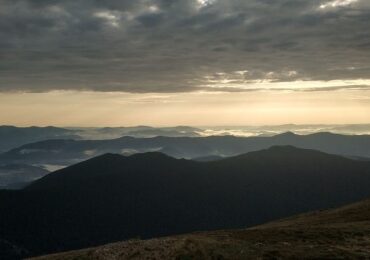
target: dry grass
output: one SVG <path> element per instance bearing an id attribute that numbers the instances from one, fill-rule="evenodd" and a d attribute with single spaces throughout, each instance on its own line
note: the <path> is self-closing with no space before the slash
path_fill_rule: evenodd
<path id="1" fill-rule="evenodd" d="M 309 213 L 244 230 L 219 231 L 199 233 L 147 240 L 134 240 L 106 245 L 99 247 L 75 251 L 41 257 L 36 259 L 93 259 L 177 259 L 181 260 L 196 259 L 314 259 L 370 259 L 370 200 L 338 209 Z"/>

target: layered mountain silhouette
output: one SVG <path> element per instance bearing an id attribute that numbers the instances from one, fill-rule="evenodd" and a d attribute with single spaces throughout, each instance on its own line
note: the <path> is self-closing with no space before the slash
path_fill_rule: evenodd
<path id="1" fill-rule="evenodd" d="M 263 149 L 276 145 L 291 145 L 302 148 L 317 150 L 333 154 L 365 158 L 370 158 L 370 136 L 366 135 L 352 136 L 342 135 L 327 133 L 320 133 L 308 135 L 297 135 L 290 132 L 270 137 L 251 137 L 247 138 L 230 136 L 194 137 L 165 137 L 143 138 L 123 137 L 118 139 L 106 140 L 49 140 L 25 145 L 0 155 L 0 163 L 53 164 L 68 165 L 106 153 L 115 153 L 127 155 L 136 153 L 151 152 L 155 151 L 163 153 L 176 158 L 198 158 L 214 156 L 228 157 L 240 154 Z"/>
<path id="2" fill-rule="evenodd" d="M 47 127 L 22 127 L 8 126 L 0 126 L 0 152 L 4 152 L 10 149 L 29 143 L 51 139 L 62 138 L 69 139 L 67 138 L 79 139 L 79 136 L 76 135 L 77 132 L 69 129 L 60 128 L 51 126 Z"/>
<path id="3" fill-rule="evenodd" d="M 290 146 L 281 146 L 210 162 L 199 162 L 182 159 L 175 159 L 161 153 L 136 154 L 129 157 L 113 154 L 106 154 L 52 173 L 33 183 L 20 192 L 0 192 L 0 239 L 17 248 L 22 248 L 22 256 L 38 255 L 47 253 L 87 247 L 137 237 L 146 238 L 204 230 L 247 227 L 283 217 L 307 211 L 337 206 L 370 197 L 370 163 L 366 161 L 357 161 L 312 150 L 301 149 Z"/>
<path id="4" fill-rule="evenodd" d="M 158 136 L 179 137 L 195 137 L 199 136 L 198 132 L 202 130 L 192 127 L 185 126 L 165 127 L 158 128 L 146 126 L 124 127 L 114 127 L 92 128 L 63 128 L 50 126 L 46 127 L 26 127 L 4 126 L 6 125 L 0 127 L 0 152 L 5 152 L 11 149 L 30 143 L 52 139 L 71 139 L 75 140 L 84 139 L 95 139 L 97 140 L 118 138 L 124 136 L 129 136 L 141 138 L 145 138 Z"/>

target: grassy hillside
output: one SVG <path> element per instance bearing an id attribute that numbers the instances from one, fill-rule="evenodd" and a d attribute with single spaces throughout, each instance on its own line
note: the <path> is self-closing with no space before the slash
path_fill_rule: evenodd
<path id="1" fill-rule="evenodd" d="M 36 259 L 43 260 L 53 259 L 58 260 L 81 259 L 203 259 L 327 259 L 370 259 L 370 200 L 361 202 L 337 209 L 313 212 L 243 230 L 230 230 L 198 233 L 147 240 L 133 240 L 87 249 L 46 256 Z"/>

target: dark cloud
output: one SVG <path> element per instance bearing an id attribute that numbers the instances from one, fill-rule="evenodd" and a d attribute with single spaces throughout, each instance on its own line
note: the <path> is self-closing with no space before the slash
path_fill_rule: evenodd
<path id="1" fill-rule="evenodd" d="M 213 0 L 203 4 L 195 0 L 3 0 L 0 3 L 0 91 L 23 91 L 40 92 L 59 89 L 138 92 L 182 92 L 208 89 L 207 85 L 219 75 L 231 82 L 242 84 L 258 80 L 283 81 L 306 80 L 370 79 L 370 4 L 368 0 L 358 0 L 346 5 L 340 0 Z M 236 71 L 249 71 L 242 75 Z M 236 92 L 239 88 L 229 88 Z"/>

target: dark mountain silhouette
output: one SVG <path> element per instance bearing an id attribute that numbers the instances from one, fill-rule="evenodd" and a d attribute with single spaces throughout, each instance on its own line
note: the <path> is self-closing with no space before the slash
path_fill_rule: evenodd
<path id="1" fill-rule="evenodd" d="M 369 241 L 370 237 L 370 200 L 367 200 L 339 208 L 322 211 L 317 211 L 299 215 L 247 229 L 214 231 L 210 232 L 199 232 L 176 236 L 146 240 L 134 240 L 69 252 L 37 258 L 41 260 L 98 259 L 152 259 L 156 260 L 177 259 L 290 259 L 368 259 L 370 255 Z"/>
<path id="2" fill-rule="evenodd" d="M 71 139 L 75 140 L 84 139 L 111 139 L 125 136 L 129 136 L 141 138 L 145 138 L 159 136 L 182 137 L 195 137 L 200 135 L 197 132 L 202 130 L 196 128 L 184 126 L 155 128 L 147 126 L 125 127 L 115 127 L 93 128 L 79 128 L 69 129 L 50 126 L 46 127 L 26 127 L 4 126 L 0 126 L 0 153 L 26 144 L 31 143 L 53 139 Z"/>
<path id="3" fill-rule="evenodd" d="M 157 151 L 161 152 L 173 157 L 190 159 L 193 158 L 216 156 L 228 157 L 240 154 L 263 149 L 276 145 L 291 145 L 302 148 L 318 150 L 329 153 L 350 156 L 370 158 L 370 136 L 366 135 L 356 136 L 351 136 L 326 133 L 320 133 L 308 135 L 298 135 L 290 132 L 270 137 L 251 137 L 247 138 L 230 136 L 194 137 L 165 137 L 143 138 L 123 137 L 118 139 L 106 140 L 51 140 L 25 145 L 0 155 L 0 163 L 55 164 L 68 165 L 106 153 L 128 154 Z"/>
<path id="4" fill-rule="evenodd" d="M 13 148 L 29 143 L 51 139 L 62 138 L 68 138 L 79 139 L 75 131 L 67 129 L 54 127 L 48 126 L 50 127 L 24 127 L 24 128 L 12 126 L 0 126 L 0 152 L 4 152 Z"/>
<path id="5" fill-rule="evenodd" d="M 275 219 L 307 211 L 337 206 L 370 197 L 370 163 L 365 161 L 357 161 L 316 151 L 284 146 L 246 154 L 213 162 L 198 162 L 172 158 L 160 153 L 138 154 L 128 157 L 112 154 L 106 154 L 52 173 L 35 182 L 22 191 L 12 192 L 0 191 L 0 238 L 10 244 L 27 250 L 30 256 L 91 246 L 138 237 L 145 238 L 203 230 L 247 227 Z"/>

